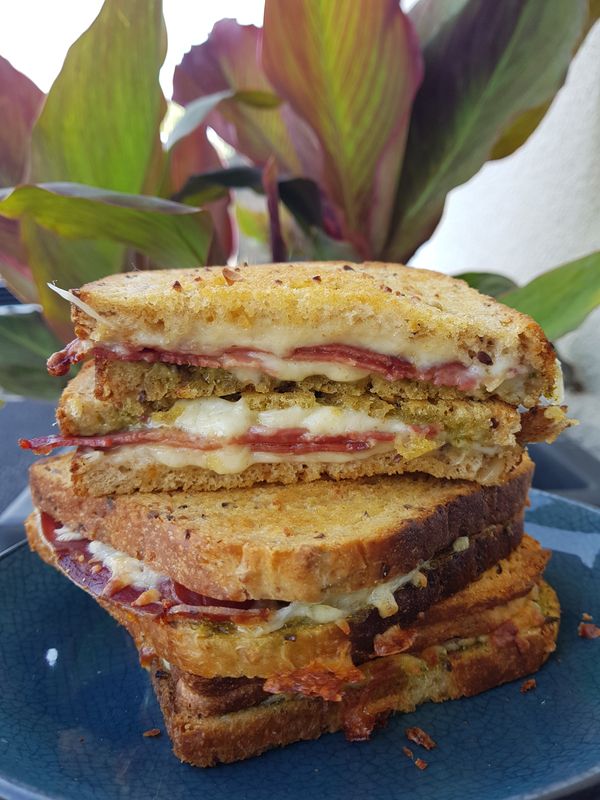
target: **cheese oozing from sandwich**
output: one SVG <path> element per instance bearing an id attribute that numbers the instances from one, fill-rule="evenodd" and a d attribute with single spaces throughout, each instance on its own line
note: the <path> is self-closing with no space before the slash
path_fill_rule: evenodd
<path id="1" fill-rule="evenodd" d="M 426 571 L 430 569 L 430 563 L 423 561 L 406 574 L 400 574 L 378 584 L 350 592 L 325 594 L 319 603 L 310 603 L 295 601 L 269 611 L 266 620 L 254 621 L 244 624 L 238 620 L 236 624 L 239 630 L 258 636 L 279 630 L 288 624 L 304 620 L 320 625 L 344 619 L 363 609 L 376 608 L 383 619 L 397 613 L 398 605 L 394 596 L 399 589 L 410 584 L 420 587 L 427 586 Z M 142 561 L 97 540 L 89 540 L 81 533 L 62 526 L 55 530 L 54 535 L 59 547 L 68 543 L 77 542 L 86 546 L 90 564 L 96 564 L 110 571 L 110 582 L 115 583 L 121 588 L 131 586 L 142 591 L 159 590 L 169 582 L 169 578 L 151 568 Z M 37 524 L 41 535 L 48 544 L 54 547 L 44 532 L 41 521 L 41 515 L 37 512 Z M 469 548 L 469 540 L 462 536 L 461 549 Z M 202 617 L 202 606 L 198 606 L 198 615 Z M 227 609 L 227 600 L 222 603 Z"/>
<path id="2" fill-rule="evenodd" d="M 307 408 L 296 405 L 270 410 L 253 410 L 243 397 L 236 401 L 228 401 L 221 398 L 203 398 L 195 400 L 179 400 L 169 411 L 152 414 L 145 428 L 164 430 L 164 438 L 149 443 L 132 431 L 129 443 L 109 449 L 102 456 L 92 452 L 86 458 L 109 457 L 112 463 L 129 463 L 133 457 L 138 465 L 158 463 L 174 468 L 193 466 L 209 469 L 220 474 L 237 474 L 256 463 L 302 463 L 313 462 L 344 463 L 395 451 L 409 459 L 439 448 L 445 443 L 443 433 L 429 426 L 408 425 L 393 415 L 381 418 L 363 412 L 336 406 L 318 405 Z M 173 430 L 190 438 L 179 447 L 173 440 Z"/>

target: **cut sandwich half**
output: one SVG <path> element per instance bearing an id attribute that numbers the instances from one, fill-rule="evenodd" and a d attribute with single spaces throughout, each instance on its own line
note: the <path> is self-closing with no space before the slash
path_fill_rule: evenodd
<path id="1" fill-rule="evenodd" d="M 97 366 L 89 362 L 64 391 L 57 413 L 61 434 L 29 440 L 21 444 L 44 454 L 57 446 L 76 446 L 77 454 L 72 462 L 73 482 L 76 493 L 97 495 L 126 494 L 135 491 L 201 491 L 251 486 L 257 483 L 291 483 L 322 478 L 351 479 L 374 475 L 422 472 L 441 478 L 474 480 L 482 484 L 500 483 L 521 460 L 525 442 L 552 439 L 568 424 L 562 407 L 554 406 L 521 411 L 500 400 L 473 401 L 468 399 L 386 399 L 355 384 L 331 386 L 329 392 L 313 391 L 293 383 L 268 393 L 251 389 L 223 396 L 209 395 L 165 404 L 164 398 L 151 402 L 144 392 L 120 405 L 93 396 Z"/>
<path id="2" fill-rule="evenodd" d="M 69 486 L 68 456 L 39 463 L 32 468 L 31 482 L 36 512 L 26 523 L 30 544 L 39 554 L 90 593 L 144 645 L 182 669 L 203 676 L 267 677 L 301 669 L 317 660 L 326 669 L 344 670 L 395 645 L 395 631 L 417 622 L 423 612 L 466 586 L 511 552 L 525 581 L 518 585 L 521 595 L 531 590 L 531 576 L 540 573 L 547 556 L 529 541 L 519 548 L 523 530 L 523 509 L 531 474 L 530 464 L 523 465 L 502 487 L 487 488 L 409 476 L 351 483 L 324 482 L 294 487 L 267 487 L 201 495 L 140 495 L 107 499 L 74 497 Z"/>

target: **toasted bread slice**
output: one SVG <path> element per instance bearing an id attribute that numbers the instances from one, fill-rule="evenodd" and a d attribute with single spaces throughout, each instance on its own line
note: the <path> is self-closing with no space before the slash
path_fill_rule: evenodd
<path id="1" fill-rule="evenodd" d="M 538 670 L 554 649 L 558 633 L 560 609 L 556 593 L 542 580 L 537 601 L 538 613 L 534 619 L 525 607 L 515 613 L 508 626 L 502 624 L 496 633 L 487 630 L 480 636 L 451 641 L 440 639 L 437 647 L 409 654 L 405 653 L 379 658 L 364 666 L 365 680 L 345 693 L 343 702 L 329 702 L 319 698 L 290 695 L 281 695 L 247 708 L 218 715 L 206 716 L 199 712 L 191 690 L 179 692 L 181 679 L 165 670 L 162 664 L 155 663 L 151 671 L 153 683 L 176 756 L 185 762 L 204 767 L 246 759 L 270 749 L 297 741 L 317 738 L 326 732 L 344 730 L 349 739 L 366 739 L 376 724 L 392 712 L 411 712 L 421 703 L 429 701 L 437 702 L 471 696 Z"/>
<path id="2" fill-rule="evenodd" d="M 80 531 L 136 558 L 194 591 L 215 598 L 238 601 L 246 599 L 321 602 L 327 594 L 357 590 L 410 571 L 459 538 L 477 533 L 489 525 L 505 524 L 520 512 L 525 503 L 534 465 L 527 456 L 502 485 L 486 487 L 463 481 L 441 481 L 421 475 L 334 482 L 324 481 L 288 486 L 264 486 L 220 492 L 122 495 L 114 497 L 79 497 L 73 494 L 70 477 L 71 455 L 40 460 L 30 468 L 30 483 L 35 506 L 69 528 Z"/>
<path id="3" fill-rule="evenodd" d="M 409 399 L 394 405 L 375 395 L 340 391 L 324 395 L 298 388 L 273 393 L 245 392 L 228 402 L 217 400 L 227 409 L 242 405 L 248 415 L 292 409 L 310 413 L 347 413 L 350 426 L 358 413 L 372 419 L 374 430 L 378 424 L 402 425 L 405 432 L 394 441 L 374 445 L 372 455 L 368 450 L 346 454 L 318 452 L 305 456 L 259 453 L 260 463 L 251 463 L 254 456 L 247 448 L 231 448 L 223 438 L 225 450 L 206 450 L 169 445 L 169 435 L 186 433 L 178 428 L 178 416 L 207 414 L 201 400 L 181 400 L 165 411 L 152 411 L 152 403 L 133 401 L 122 408 L 93 396 L 94 366 L 91 362 L 70 382 L 60 401 L 57 416 L 64 437 L 79 437 L 72 441 L 95 449 L 84 449 L 72 460 L 74 490 L 81 495 L 129 494 L 135 491 L 201 491 L 247 487 L 259 483 L 291 483 L 322 478 L 353 479 L 374 475 L 424 472 L 440 478 L 473 480 L 486 484 L 500 483 L 521 459 L 522 420 L 528 417 L 502 401 L 440 400 L 436 402 Z M 153 443 L 136 443 L 135 437 L 150 429 L 154 435 L 158 424 L 166 437 Z M 536 422 L 535 432 L 549 436 L 553 422 L 546 427 Z M 114 432 L 121 432 L 126 444 L 113 443 Z"/>
<path id="4" fill-rule="evenodd" d="M 206 677 L 225 676 L 267 677 L 304 668 L 312 662 L 346 668 L 379 654 L 403 650 L 410 646 L 426 646 L 427 636 L 441 628 L 450 636 L 463 635 L 453 632 L 453 622 L 493 606 L 527 594 L 543 570 L 549 555 L 529 536 L 517 547 L 522 535 L 522 517 L 504 526 L 493 526 L 472 537 L 464 550 L 456 551 L 452 548 L 439 554 L 421 570 L 425 580 L 418 585 L 406 584 L 394 592 L 397 612 L 383 616 L 370 604 L 348 614 L 345 621 L 319 622 L 299 614 L 277 628 L 259 623 L 244 625 L 197 617 L 172 619 L 166 625 L 164 619 L 152 617 L 139 608 L 128 606 L 97 593 L 95 598 L 117 621 L 126 626 L 139 645 L 186 671 Z M 26 525 L 30 545 L 45 560 L 82 585 L 56 557 L 56 553 L 42 536 L 36 518 L 32 514 Z"/>
<path id="5" fill-rule="evenodd" d="M 478 402 L 463 399 L 430 401 L 410 398 L 397 403 L 366 392 L 351 391 L 343 384 L 337 384 L 339 391 L 320 392 L 299 388 L 292 384 L 284 391 L 264 393 L 249 391 L 241 393 L 224 393 L 233 405 L 241 396 L 252 411 L 261 412 L 296 407 L 309 410 L 330 407 L 367 414 L 375 420 L 394 419 L 408 424 L 438 427 L 446 431 L 451 444 L 468 447 L 471 443 L 488 447 L 514 445 L 522 426 L 522 420 L 530 414 L 521 414 L 512 406 L 497 400 Z M 95 369 L 94 362 L 88 362 L 74 379 L 70 381 L 61 396 L 57 410 L 57 419 L 61 433 L 66 436 L 96 436 L 139 426 L 141 421 L 151 416 L 154 423 L 176 420 L 177 412 L 193 405 L 187 401 L 195 398 L 184 398 L 177 405 L 137 400 L 123 409 L 110 401 L 98 399 L 93 393 Z M 539 414 L 540 419 L 536 423 L 536 431 L 540 436 L 544 415 Z"/>
<path id="6" fill-rule="evenodd" d="M 461 598 L 465 591 L 458 592 L 456 605 L 461 616 L 454 616 L 446 620 L 447 624 L 431 622 L 428 614 L 416 629 L 403 630 L 403 636 L 387 637 L 389 647 L 380 651 L 377 658 L 401 653 L 414 654 L 425 652 L 430 663 L 437 659 L 441 642 L 446 643 L 446 649 L 457 649 L 456 643 L 491 634 L 499 629 L 509 632 L 511 623 L 518 618 L 520 626 L 534 627 L 542 622 L 539 602 L 540 586 L 540 574 L 531 578 L 531 589 L 527 594 L 511 599 L 499 597 L 496 604 L 482 607 L 467 608 Z M 269 697 L 278 686 L 296 679 L 296 692 L 316 695 L 319 686 L 299 679 L 320 673 L 323 677 L 328 674 L 322 662 L 316 660 L 301 669 L 265 680 L 261 678 L 205 678 L 183 670 L 162 658 L 176 683 L 176 700 L 179 710 L 185 709 L 204 717 L 215 716 L 257 705 Z M 158 658 L 138 642 L 142 666 Z M 326 699 L 330 691 L 344 693 L 343 676 L 337 687 L 327 686 L 321 694 Z M 349 680 L 359 680 L 359 672 L 364 672 L 364 661 L 357 672 Z M 448 603 L 439 603 L 446 615 L 450 609 Z M 329 678 L 336 674 L 330 669 Z M 493 595 L 488 599 L 493 603 Z M 338 664 L 338 674 L 342 674 Z M 511 589 L 509 597 L 515 592 Z"/>
<path id="7" fill-rule="evenodd" d="M 376 455 L 341 463 L 323 461 L 252 464 L 241 472 L 225 474 L 187 463 L 191 453 L 171 447 L 132 445 L 105 451 L 81 452 L 74 456 L 72 462 L 72 478 L 75 493 L 82 496 L 128 495 L 134 492 L 201 492 L 248 488 L 262 484 L 292 484 L 300 482 L 309 483 L 322 479 L 353 480 L 376 476 L 400 475 L 408 473 L 425 473 L 436 478 L 474 481 L 482 485 L 497 485 L 505 481 L 524 456 L 520 445 L 490 448 L 494 453 L 479 452 L 447 445 L 426 454 L 410 458 L 395 452 Z"/>
<path id="8" fill-rule="evenodd" d="M 516 409 L 508 404 L 497 401 L 464 402 L 464 394 L 453 388 L 436 386 L 430 383 L 425 386 L 412 381 L 387 381 L 377 375 L 347 384 L 315 376 L 293 384 L 263 375 L 259 381 L 241 380 L 222 369 L 176 366 L 162 363 L 146 364 L 97 358 L 92 362 L 87 362 L 77 378 L 71 381 L 63 393 L 57 412 L 57 420 L 64 435 L 89 435 L 108 432 L 123 426 L 133 424 L 150 413 L 167 409 L 179 400 L 193 400 L 206 397 L 219 397 L 251 392 L 255 394 L 279 394 L 294 389 L 299 392 L 316 394 L 326 400 L 333 398 L 351 407 L 358 397 L 361 403 L 372 396 L 403 409 L 427 409 L 433 423 L 440 415 L 438 405 L 456 415 L 458 426 L 465 420 L 463 414 L 471 415 L 471 436 L 476 435 L 484 421 L 492 420 L 500 441 L 503 424 L 514 424 Z M 565 406 L 552 405 L 536 408 L 520 414 L 520 431 L 517 435 L 519 443 L 542 441 L 551 442 L 566 428 L 577 423 L 567 419 Z M 443 412 L 444 419 L 448 421 L 448 412 Z M 97 404 L 90 397 L 94 393 Z"/>
<path id="9" fill-rule="evenodd" d="M 77 289 L 73 317 L 77 336 L 123 356 L 124 348 L 147 348 L 176 354 L 177 363 L 186 364 L 182 354 L 219 353 L 241 348 L 293 360 L 298 348 L 341 346 L 359 348 L 370 353 L 404 359 L 414 365 L 424 381 L 428 368 L 458 364 L 476 378 L 470 387 L 463 382 L 465 392 L 480 398 L 494 394 L 514 405 L 536 406 L 540 396 L 555 397 L 560 375 L 553 349 L 538 325 L 528 317 L 476 292 L 463 282 L 438 273 L 385 263 L 346 264 L 339 262 L 310 263 L 272 264 L 231 269 L 214 267 L 194 270 L 169 270 L 129 273 L 110 276 Z M 320 373 L 308 368 L 304 376 Z M 434 383 L 455 385 L 446 379 Z"/>

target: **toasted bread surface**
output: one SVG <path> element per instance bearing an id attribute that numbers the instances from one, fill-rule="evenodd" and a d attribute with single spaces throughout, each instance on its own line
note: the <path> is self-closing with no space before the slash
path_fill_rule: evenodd
<path id="1" fill-rule="evenodd" d="M 476 362 L 478 353 L 483 351 L 497 364 L 504 358 L 528 369 L 530 376 L 519 386 L 510 381 L 496 391 L 511 404 L 535 405 L 540 395 L 553 396 L 557 378 L 555 355 L 540 327 L 533 320 L 469 288 L 464 282 L 433 272 L 384 263 L 345 264 L 340 262 L 290 263 L 236 268 L 234 281 L 228 268 L 136 272 L 110 276 L 75 290 L 78 298 L 92 308 L 98 319 L 73 306 L 73 319 L 77 335 L 102 344 L 122 344 L 187 352 L 201 352 L 208 344 L 258 348 L 270 351 L 279 346 L 282 353 L 295 347 L 337 343 L 363 346 L 372 342 L 371 350 L 409 357 L 408 348 L 425 356 L 430 363 L 458 361 L 466 365 Z"/>
<path id="2" fill-rule="evenodd" d="M 542 572 L 548 557 L 535 541 L 526 536 L 519 546 L 522 535 L 522 519 L 516 519 L 506 526 L 494 526 L 471 538 L 468 548 L 459 552 L 449 550 L 437 556 L 423 572 L 427 584 L 423 586 L 407 585 L 395 593 L 398 611 L 385 619 L 371 606 L 348 616 L 346 628 L 333 622 L 318 623 L 302 618 L 291 620 L 279 629 L 260 633 L 260 629 L 232 624 L 183 619 L 172 620 L 168 624 L 103 597 L 96 598 L 113 617 L 127 628 L 139 645 L 184 670 L 203 677 L 229 676 L 266 677 L 300 669 L 317 660 L 322 664 L 348 667 L 372 658 L 377 647 L 389 649 L 400 641 L 403 649 L 428 646 L 439 630 L 444 631 L 448 638 L 465 634 L 465 621 L 484 612 L 490 607 L 503 604 L 527 594 Z M 32 515 L 26 524 L 30 545 L 47 562 L 60 569 L 54 552 L 40 535 L 37 521 Z"/>
<path id="3" fill-rule="evenodd" d="M 141 494 L 101 497 L 78 497 L 73 493 L 70 477 L 71 455 L 39 460 L 30 470 L 30 483 L 35 506 L 67 526 L 112 545 L 197 592 L 220 599 L 274 599 L 319 602 L 327 593 L 352 591 L 407 572 L 451 544 L 457 537 L 471 535 L 490 525 L 507 523 L 524 507 L 534 465 L 526 455 L 502 485 L 485 487 L 466 481 L 443 481 L 419 474 L 352 481 L 321 481 L 291 486 L 265 486 L 217 492 Z"/>
<path id="4" fill-rule="evenodd" d="M 324 733 L 345 729 L 348 738 L 366 738 L 376 721 L 393 712 L 409 712 L 425 701 L 437 702 L 471 696 L 536 671 L 555 648 L 560 610 L 556 593 L 542 581 L 539 602 L 541 622 L 532 625 L 530 617 L 514 618 L 516 636 L 486 636 L 449 651 L 441 641 L 433 661 L 430 652 L 384 656 L 366 665 L 367 678 L 363 684 L 348 690 L 342 702 L 330 702 L 317 698 L 282 696 L 272 701 L 222 715 L 203 717 L 177 696 L 177 679 L 156 665 L 152 670 L 152 679 L 176 756 L 183 761 L 203 767 L 232 762 L 258 755 L 269 749 L 301 740 L 317 738 Z"/>

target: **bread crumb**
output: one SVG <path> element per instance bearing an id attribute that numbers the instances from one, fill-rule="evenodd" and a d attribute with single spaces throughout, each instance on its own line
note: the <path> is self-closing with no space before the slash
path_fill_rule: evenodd
<path id="1" fill-rule="evenodd" d="M 532 678 L 524 681 L 520 688 L 520 693 L 526 693 L 536 688 L 537 684 L 536 679 Z"/>
<path id="2" fill-rule="evenodd" d="M 436 742 L 422 729 L 418 727 L 412 727 L 405 730 L 406 737 L 411 741 L 423 747 L 428 750 L 433 750 L 436 746 Z"/>
<path id="3" fill-rule="evenodd" d="M 156 737 L 161 735 L 161 733 L 160 729 L 156 728 L 152 728 L 143 732 L 143 736 L 146 737 Z"/>
<path id="4" fill-rule="evenodd" d="M 588 622 L 581 622 L 578 626 L 578 634 L 581 638 L 590 639 L 595 639 L 600 638 L 600 627 L 592 623 Z"/>
<path id="5" fill-rule="evenodd" d="M 415 763 L 416 768 L 417 767 L 421 770 L 426 770 L 428 766 L 428 762 L 427 762 L 420 758 L 417 758 L 414 763 Z"/>
<path id="6" fill-rule="evenodd" d="M 403 748 L 402 746 L 402 750 L 405 755 L 412 760 L 414 760 L 414 755 L 412 751 L 408 747 L 404 746 Z"/>
<path id="7" fill-rule="evenodd" d="M 224 277 L 228 285 L 231 285 L 237 281 L 243 280 L 243 276 L 237 272 L 228 267 L 224 267 L 222 270 L 223 277 Z"/>
<path id="8" fill-rule="evenodd" d="M 593 620 L 593 616 L 586 612 L 584 612 L 583 611 L 582 616 L 583 621 L 588 622 L 592 622 Z"/>

